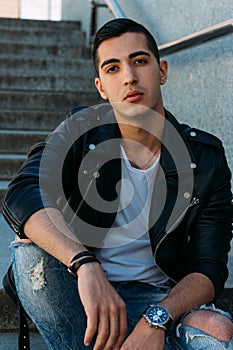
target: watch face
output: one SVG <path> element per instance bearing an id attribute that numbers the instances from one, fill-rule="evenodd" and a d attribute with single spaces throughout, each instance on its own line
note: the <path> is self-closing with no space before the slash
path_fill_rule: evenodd
<path id="1" fill-rule="evenodd" d="M 166 309 L 161 306 L 152 306 L 148 308 L 146 312 L 146 316 L 152 324 L 159 324 L 163 325 L 164 324 L 168 321 L 169 317 L 169 315 Z"/>

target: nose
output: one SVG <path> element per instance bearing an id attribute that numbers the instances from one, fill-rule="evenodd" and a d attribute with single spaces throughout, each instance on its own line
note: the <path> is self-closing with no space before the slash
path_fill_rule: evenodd
<path id="1" fill-rule="evenodd" d="M 124 85 L 133 85 L 137 83 L 138 81 L 138 79 L 133 68 L 129 65 L 127 65 L 125 66 L 124 75 Z"/>

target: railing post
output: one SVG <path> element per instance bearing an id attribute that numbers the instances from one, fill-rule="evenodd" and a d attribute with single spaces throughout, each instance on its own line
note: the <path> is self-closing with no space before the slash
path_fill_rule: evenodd
<path id="1" fill-rule="evenodd" d="M 108 8 L 115 18 L 120 18 L 118 17 L 124 18 L 125 16 L 123 12 L 115 0 L 105 0 L 105 2 L 103 3 L 99 3 L 98 0 L 90 0 L 91 4 L 90 32 L 90 44 L 91 44 L 93 36 L 95 35 L 95 33 L 97 25 L 97 10 L 99 7 L 103 7 Z"/>
<path id="2" fill-rule="evenodd" d="M 97 5 L 95 1 L 93 0 L 89 1 L 91 2 L 91 10 L 90 27 L 90 41 L 91 41 L 95 33 L 96 29 L 97 12 Z"/>

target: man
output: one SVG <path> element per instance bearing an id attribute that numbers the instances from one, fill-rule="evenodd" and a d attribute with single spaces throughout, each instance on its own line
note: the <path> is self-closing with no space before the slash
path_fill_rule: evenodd
<path id="1" fill-rule="evenodd" d="M 80 110 L 69 117 L 48 139 L 32 148 L 26 162 L 9 187 L 3 207 L 3 214 L 18 235 L 13 246 L 13 266 L 18 294 L 25 309 L 35 323 L 50 349 L 92 349 L 96 350 L 119 349 L 125 350 L 176 349 L 232 349 L 233 326 L 231 316 L 211 304 L 222 292 L 227 275 L 227 255 L 230 248 L 232 212 L 231 204 L 230 175 L 221 141 L 209 134 L 180 124 L 164 107 L 160 87 L 166 82 L 168 66 L 166 61 L 160 61 L 157 47 L 153 37 L 143 26 L 128 19 L 116 19 L 107 23 L 97 32 L 93 47 L 93 58 L 98 76 L 94 82 L 102 98 L 111 103 Z"/>

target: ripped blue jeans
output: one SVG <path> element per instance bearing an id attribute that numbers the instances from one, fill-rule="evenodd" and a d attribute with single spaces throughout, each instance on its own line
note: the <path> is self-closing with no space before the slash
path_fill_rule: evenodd
<path id="1" fill-rule="evenodd" d="M 86 325 L 86 316 L 78 294 L 77 285 L 77 281 L 70 276 L 65 266 L 37 246 L 31 243 L 12 243 L 12 261 L 16 285 L 19 297 L 24 308 L 36 326 L 50 350 L 88 350 L 93 349 L 93 342 L 89 347 L 84 346 L 83 341 Z M 169 292 L 169 288 L 164 286 L 160 288 L 144 283 L 136 282 L 113 282 L 112 284 L 126 304 L 128 321 L 128 335 L 132 331 L 147 306 L 161 301 Z M 233 341 L 229 342 L 222 342 L 197 329 L 183 325 L 180 323 L 173 328 L 171 335 L 166 338 L 165 350 L 171 350 L 175 349 L 184 350 L 219 350 L 226 349 L 233 350 Z M 230 318 L 232 317 L 220 309 L 215 311 L 225 315 Z"/>

